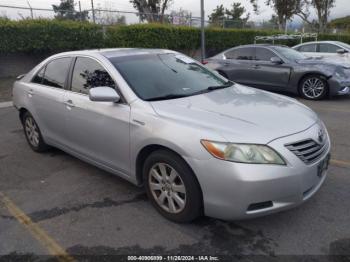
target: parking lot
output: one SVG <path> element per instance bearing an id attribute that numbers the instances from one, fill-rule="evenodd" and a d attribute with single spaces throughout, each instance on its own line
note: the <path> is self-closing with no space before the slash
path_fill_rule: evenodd
<path id="1" fill-rule="evenodd" d="M 349 138 L 350 122 L 350 97 L 342 97 L 318 102 L 301 101 L 315 110 L 326 124 L 332 139 L 332 159 L 327 179 L 324 185 L 314 197 L 303 205 L 295 209 L 269 216 L 245 221 L 226 222 L 208 218 L 203 218 L 191 224 L 175 224 L 161 217 L 149 203 L 143 190 L 54 148 L 45 154 L 34 153 L 27 144 L 18 117 L 17 111 L 12 107 L 0 109 L 0 207 L 0 255 L 25 255 L 26 261 L 34 261 L 57 250 L 64 250 L 69 258 L 81 255 L 142 255 L 177 254 L 224 255 L 231 259 L 235 257 L 250 260 L 252 255 L 266 255 L 272 260 L 280 259 L 293 261 L 296 255 L 307 255 L 306 259 L 317 261 L 349 261 L 350 249 L 350 210 L 349 206 L 350 192 L 350 142 Z"/>

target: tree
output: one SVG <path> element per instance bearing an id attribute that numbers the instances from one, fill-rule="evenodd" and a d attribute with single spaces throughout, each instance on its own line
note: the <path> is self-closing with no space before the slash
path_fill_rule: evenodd
<path id="1" fill-rule="evenodd" d="M 239 27 L 244 26 L 242 25 L 246 24 L 249 19 L 250 15 L 251 14 L 247 13 L 246 17 L 242 18 L 242 17 L 246 12 L 246 11 L 245 7 L 240 4 L 242 3 L 235 3 L 235 2 L 231 5 L 231 9 L 226 9 L 226 18 L 227 20 L 231 20 L 234 24 L 239 24 Z M 227 27 L 227 25 L 224 26 Z"/>
<path id="2" fill-rule="evenodd" d="M 233 2 L 231 6 L 231 9 L 227 9 L 222 5 L 217 6 L 209 17 L 209 20 L 212 26 L 227 27 L 232 27 L 232 25 L 236 25 L 238 22 L 239 26 L 241 26 L 245 24 L 249 19 L 250 14 L 248 13 L 243 19 L 242 16 L 246 13 L 246 9 L 239 3 Z"/>
<path id="3" fill-rule="evenodd" d="M 324 33 L 327 28 L 328 21 L 329 19 L 330 11 L 335 5 L 335 0 L 312 0 L 311 3 L 311 5 L 315 8 L 316 12 L 318 18 L 319 30 L 320 33 Z"/>
<path id="4" fill-rule="evenodd" d="M 165 15 L 164 14 L 165 12 L 168 8 L 172 1 L 173 0 L 130 0 L 130 3 L 132 3 L 134 7 L 134 8 L 138 10 L 141 21 L 147 20 L 149 22 L 159 22 L 163 23 Z"/>
<path id="5" fill-rule="evenodd" d="M 67 20 L 79 20 L 84 21 L 88 20 L 88 11 L 83 11 L 81 12 L 75 11 L 75 5 L 74 0 L 61 0 L 61 3 L 58 5 L 52 5 L 54 11 L 56 15 L 55 16 L 56 19 Z"/>
<path id="6" fill-rule="evenodd" d="M 279 29 L 280 30 L 282 31 L 286 26 L 287 21 L 291 19 L 295 14 L 299 13 L 302 9 L 301 5 L 305 4 L 305 0 L 266 0 L 265 4 L 271 7 L 272 7 L 275 12 L 277 16 L 278 23 Z M 258 0 L 250 0 L 256 12 L 258 12 L 259 7 L 258 4 Z"/>
<path id="7" fill-rule="evenodd" d="M 233 3 L 232 5 L 232 9 L 226 9 L 226 14 L 228 19 L 234 20 L 238 20 L 247 21 L 249 20 L 250 14 L 248 13 L 245 18 L 242 18 L 242 17 L 246 12 L 246 11 L 245 7 L 240 4 L 242 3 Z"/>
<path id="8" fill-rule="evenodd" d="M 223 5 L 221 3 L 221 5 L 216 7 L 213 11 L 209 17 L 210 25 L 213 26 L 219 27 L 223 27 L 223 23 L 225 18 L 225 9 Z"/>

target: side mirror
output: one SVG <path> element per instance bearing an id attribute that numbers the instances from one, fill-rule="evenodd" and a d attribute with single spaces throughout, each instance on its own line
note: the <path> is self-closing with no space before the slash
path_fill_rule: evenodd
<path id="1" fill-rule="evenodd" d="M 283 60 L 278 57 L 272 57 L 271 59 L 271 63 L 276 64 L 283 64 L 284 63 Z"/>
<path id="2" fill-rule="evenodd" d="M 343 54 L 348 53 L 348 51 L 344 49 L 338 49 L 337 52 L 339 54 Z"/>
<path id="3" fill-rule="evenodd" d="M 102 102 L 118 102 L 120 101 L 120 97 L 116 91 L 116 90 L 110 87 L 97 87 L 89 89 L 89 97 L 91 101 Z"/>

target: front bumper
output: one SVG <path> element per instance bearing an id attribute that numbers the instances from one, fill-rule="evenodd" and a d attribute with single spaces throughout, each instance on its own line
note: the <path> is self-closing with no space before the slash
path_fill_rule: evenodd
<path id="1" fill-rule="evenodd" d="M 344 95 L 349 95 L 350 93 L 350 80 L 339 79 L 335 77 L 333 77 L 329 79 L 330 94 L 331 96 Z"/>
<path id="2" fill-rule="evenodd" d="M 350 87 L 349 86 L 345 86 L 347 87 L 344 87 L 340 90 L 338 91 L 338 95 L 346 95 L 350 94 Z"/>
<path id="3" fill-rule="evenodd" d="M 258 165 L 234 163 L 213 158 L 209 160 L 186 159 L 196 174 L 203 193 L 204 211 L 207 216 L 228 220 L 234 220 L 250 218 L 269 214 L 292 208 L 301 204 L 313 196 L 319 189 L 325 180 L 326 176 L 326 171 L 319 176 L 319 167 L 322 162 L 327 160 L 330 150 L 330 143 L 322 157 L 312 164 L 308 165 L 303 162 L 295 155 L 284 146 L 291 142 L 301 141 L 306 138 L 313 138 L 319 129 L 316 125 L 304 132 L 276 140 L 268 144 L 275 149 L 286 159 L 287 166 L 269 165 Z"/>

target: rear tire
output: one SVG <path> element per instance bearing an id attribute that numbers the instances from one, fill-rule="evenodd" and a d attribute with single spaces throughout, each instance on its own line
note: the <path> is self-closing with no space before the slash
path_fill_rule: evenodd
<path id="1" fill-rule="evenodd" d="M 38 152 L 43 152 L 47 151 L 49 147 L 44 141 L 42 137 L 41 132 L 35 120 L 32 115 L 28 112 L 25 112 L 22 118 L 22 122 L 25 135 L 26 138 L 29 145 L 32 149 L 33 151 Z"/>
<path id="2" fill-rule="evenodd" d="M 321 100 L 323 99 L 328 95 L 329 89 L 328 83 L 324 77 L 320 75 L 314 74 L 315 75 L 310 75 L 303 78 L 300 83 L 299 88 L 299 92 L 302 97 L 309 100 Z"/>
<path id="3" fill-rule="evenodd" d="M 199 184 L 192 171 L 185 161 L 175 153 L 167 150 L 159 150 L 152 153 L 145 161 L 143 169 L 143 174 L 144 182 L 147 194 L 152 204 L 161 215 L 174 222 L 183 223 L 192 221 L 202 215 L 202 195 Z"/>

